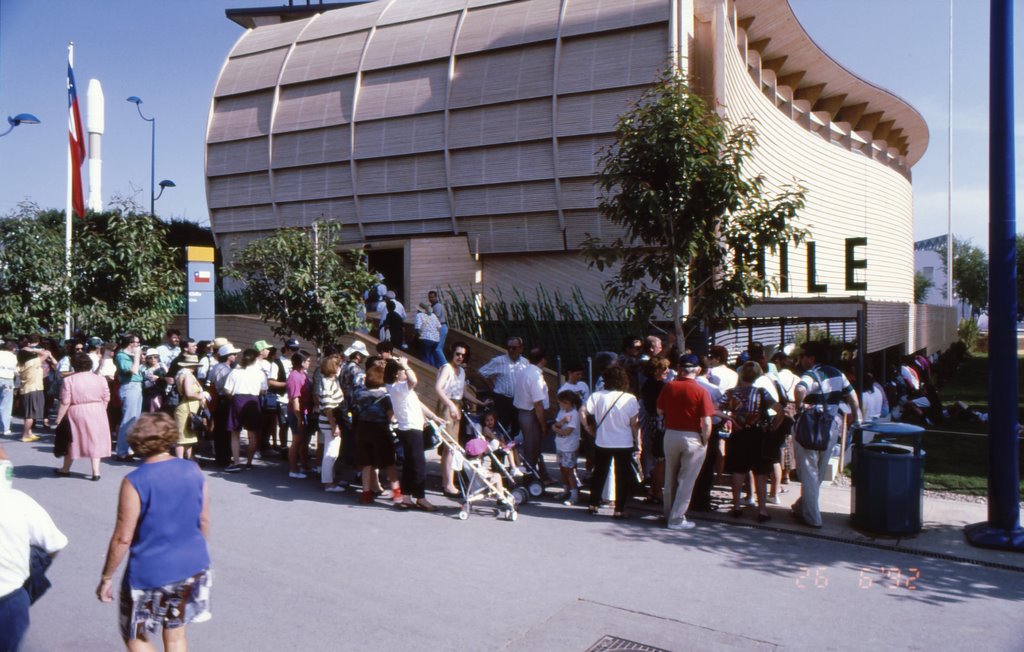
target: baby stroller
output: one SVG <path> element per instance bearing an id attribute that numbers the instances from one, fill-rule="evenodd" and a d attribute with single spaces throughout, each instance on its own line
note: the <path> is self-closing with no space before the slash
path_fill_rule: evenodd
<path id="1" fill-rule="evenodd" d="M 544 486 L 535 468 L 524 460 L 520 460 L 520 466 L 516 467 L 513 456 L 506 451 L 499 452 L 502 448 L 515 449 L 516 443 L 499 422 L 496 429 L 496 435 L 499 440 L 490 442 L 489 456 L 495 468 L 507 481 L 514 499 L 517 506 L 526 503 L 531 498 L 536 499 L 543 495 Z M 474 416 L 466 415 L 468 431 L 472 436 L 485 440 L 482 433 L 482 428 Z"/>
<path id="2" fill-rule="evenodd" d="M 515 500 L 511 493 L 504 487 L 498 474 L 488 468 L 494 455 L 483 438 L 471 438 L 464 449 L 444 428 L 437 428 L 442 444 L 450 450 L 452 457 L 453 468 L 457 473 L 457 479 L 462 499 L 462 505 L 458 516 L 460 520 L 467 520 L 470 514 L 472 503 L 484 500 L 495 499 L 497 508 L 496 517 L 512 521 L 517 520 L 518 515 Z"/>

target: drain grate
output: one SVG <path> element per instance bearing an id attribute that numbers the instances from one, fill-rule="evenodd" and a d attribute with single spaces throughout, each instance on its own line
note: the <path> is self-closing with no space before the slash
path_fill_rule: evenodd
<path id="1" fill-rule="evenodd" d="M 584 652 L 670 652 L 670 651 L 609 635 L 605 635 Z"/>

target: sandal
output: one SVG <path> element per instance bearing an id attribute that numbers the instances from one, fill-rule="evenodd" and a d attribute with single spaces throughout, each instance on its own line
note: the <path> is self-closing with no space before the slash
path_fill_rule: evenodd
<path id="1" fill-rule="evenodd" d="M 59 468 L 54 468 L 54 472 L 57 476 L 62 477 L 68 477 L 71 475 L 70 471 L 65 471 Z"/>
<path id="2" fill-rule="evenodd" d="M 738 518 L 742 516 L 743 512 L 743 507 L 735 506 L 729 511 L 729 515 L 734 518 Z"/>
<path id="3" fill-rule="evenodd" d="M 437 512 L 438 508 L 424 499 L 423 500 L 419 500 L 413 505 L 418 509 L 428 512 Z"/>
<path id="4" fill-rule="evenodd" d="M 623 520 L 629 518 L 629 513 L 625 511 L 615 511 L 613 514 L 613 518 Z"/>

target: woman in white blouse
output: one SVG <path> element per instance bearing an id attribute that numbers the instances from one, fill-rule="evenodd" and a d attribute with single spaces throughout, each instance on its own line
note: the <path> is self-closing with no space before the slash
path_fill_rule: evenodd
<path id="1" fill-rule="evenodd" d="M 228 428 L 231 433 L 231 444 L 232 464 L 225 468 L 225 472 L 232 473 L 241 471 L 240 460 L 240 432 L 245 429 L 251 443 L 257 440 L 261 425 L 260 395 L 268 390 L 267 377 L 256 363 L 260 353 L 251 348 L 244 351 L 239 366 L 230 372 L 224 384 L 224 392 L 231 397 L 231 402 L 228 421 Z M 251 466 L 252 454 L 254 450 L 250 444 L 250 455 L 247 466 Z"/>
<path id="2" fill-rule="evenodd" d="M 479 406 L 487 405 L 466 392 L 466 377 L 465 366 L 470 353 L 469 347 L 460 341 L 452 344 L 451 361 L 441 367 L 436 379 L 435 388 L 438 399 L 437 411 L 444 421 L 447 432 L 461 443 L 460 430 L 463 401 Z M 458 491 L 454 484 L 451 452 L 447 447 L 443 447 L 441 461 L 442 488 L 445 494 L 457 494 Z"/>
<path id="3" fill-rule="evenodd" d="M 614 517 L 627 518 L 625 506 L 636 480 L 632 470 L 632 456 L 640 452 L 639 425 L 639 404 L 635 396 L 629 393 L 629 376 L 622 367 L 614 366 L 608 368 L 603 375 L 604 385 L 587 399 L 584 408 L 585 412 L 593 417 L 596 423 L 595 442 L 595 463 L 590 496 L 589 514 L 597 514 L 610 465 L 614 460 L 615 478 Z"/>

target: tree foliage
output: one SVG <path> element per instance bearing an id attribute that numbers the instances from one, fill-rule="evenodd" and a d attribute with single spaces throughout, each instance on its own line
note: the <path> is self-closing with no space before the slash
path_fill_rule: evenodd
<path id="1" fill-rule="evenodd" d="M 953 242 L 953 285 L 954 297 L 967 304 L 977 311 L 986 307 L 988 302 L 988 283 L 989 263 L 987 253 L 973 244 L 971 240 L 954 237 Z M 946 246 L 936 249 L 943 261 L 943 269 L 945 274 L 947 254 Z"/>
<path id="2" fill-rule="evenodd" d="M 21 205 L 16 212 L 0 221 L 0 332 L 15 334 L 34 332 L 61 334 L 69 305 L 75 329 L 108 339 L 130 330 L 147 339 L 157 339 L 174 312 L 174 305 L 184 292 L 184 274 L 174 263 L 173 251 L 166 245 L 166 229 L 159 220 L 140 212 L 128 201 L 111 211 L 89 214 L 72 222 L 72 274 L 69 281 L 66 273 L 65 252 L 65 224 L 63 211 L 43 210 L 31 203 Z"/>
<path id="3" fill-rule="evenodd" d="M 58 221 L 62 224 L 63 216 L 59 214 L 59 220 L 53 215 L 45 214 L 34 204 L 22 203 L 14 213 L 0 220 L 0 334 L 17 334 L 33 332 L 55 332 L 62 329 L 65 322 L 68 303 L 63 229 L 55 226 Z"/>
<path id="4" fill-rule="evenodd" d="M 928 292 L 934 285 L 933 281 L 927 277 L 920 271 L 915 271 L 914 276 L 914 304 L 924 304 L 927 296 Z"/>
<path id="5" fill-rule="evenodd" d="M 682 301 L 690 297 L 689 319 L 709 326 L 732 321 L 736 311 L 777 286 L 775 280 L 763 274 L 763 256 L 789 243 L 800 243 L 808 234 L 793 224 L 794 217 L 804 205 L 805 190 L 797 184 L 771 189 L 765 178 L 746 169 L 758 141 L 750 123 L 732 124 L 717 114 L 699 97 L 692 93 L 680 74 L 669 69 L 617 123 L 614 144 L 602 155 L 599 184 L 604 194 L 599 207 L 606 219 L 623 228 L 624 234 L 609 243 L 589 236 L 582 249 L 591 264 L 601 270 L 617 265 L 615 276 L 604 288 L 610 299 L 630 303 L 639 315 L 648 316 L 658 310 L 671 310 L 678 337 L 682 337 Z"/>
<path id="6" fill-rule="evenodd" d="M 137 333 L 144 339 L 156 341 L 174 314 L 180 298 L 185 293 L 184 270 L 175 262 L 175 250 L 167 245 L 167 227 L 157 218 L 138 212 L 135 206 L 129 204 L 111 211 L 90 214 L 72 223 L 75 230 L 72 249 L 73 301 L 76 327 L 84 332 L 110 338 L 125 332 Z"/>
<path id="7" fill-rule="evenodd" d="M 370 273 L 363 250 L 339 250 L 341 224 L 334 222 L 319 222 L 307 229 L 282 229 L 267 237 L 252 242 L 237 254 L 226 275 L 245 282 L 244 295 L 250 305 L 255 305 L 264 321 L 271 324 L 276 335 L 283 337 L 295 335 L 312 342 L 321 350 L 327 345 L 337 341 L 342 334 L 364 324 L 360 313 L 363 291 L 376 282 L 376 277 Z"/>

